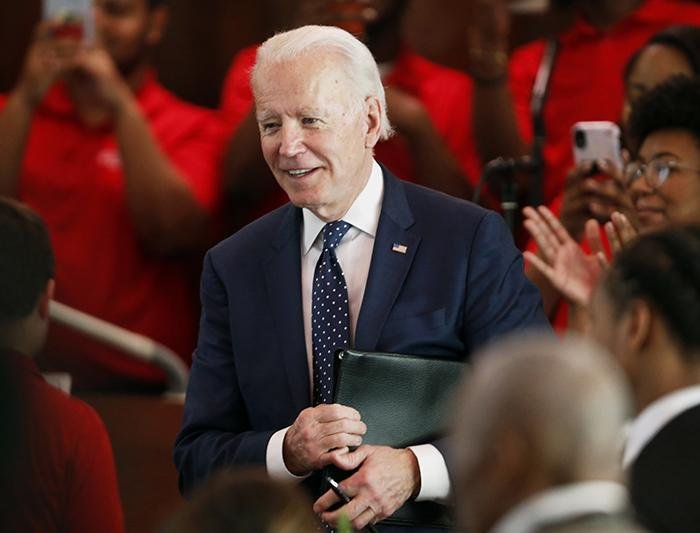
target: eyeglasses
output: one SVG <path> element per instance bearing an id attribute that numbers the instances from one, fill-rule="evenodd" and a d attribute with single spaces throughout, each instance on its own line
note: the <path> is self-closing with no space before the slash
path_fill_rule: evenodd
<path id="1" fill-rule="evenodd" d="M 672 174 L 676 172 L 683 171 L 695 172 L 700 174 L 700 169 L 695 168 L 682 165 L 676 161 L 672 160 L 662 160 L 653 160 L 646 164 L 636 161 L 630 163 L 625 166 L 624 173 L 625 179 L 628 186 L 641 177 L 644 176 L 646 183 L 650 188 L 655 189 L 663 185 Z"/>

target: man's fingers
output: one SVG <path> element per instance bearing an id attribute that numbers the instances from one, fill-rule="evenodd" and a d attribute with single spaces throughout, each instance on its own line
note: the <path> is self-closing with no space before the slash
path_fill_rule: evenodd
<path id="1" fill-rule="evenodd" d="M 377 520 L 377 513 L 370 505 L 358 516 L 352 521 L 353 528 L 357 530 L 361 530 L 371 523 L 375 523 Z"/>
<path id="2" fill-rule="evenodd" d="M 362 437 L 359 435 L 344 433 L 338 433 L 323 437 L 319 440 L 319 444 L 322 450 L 327 450 L 329 454 L 337 449 L 352 447 L 359 447 L 362 443 Z"/>
<path id="3" fill-rule="evenodd" d="M 345 418 L 345 419 L 331 421 L 323 423 L 322 434 L 326 436 L 342 433 L 358 435 L 364 435 L 367 431 L 367 427 L 365 423 L 360 420 L 350 419 Z"/>
<path id="4" fill-rule="evenodd" d="M 341 515 L 345 515 L 351 522 L 361 515 L 368 507 L 361 496 L 354 498 L 352 493 L 347 495 L 354 499 L 348 503 L 333 511 L 321 511 L 320 514 L 322 520 L 330 524 L 336 524 Z M 338 497 L 336 496 L 336 501 L 339 501 Z M 314 505 L 314 509 L 316 509 L 316 505 Z M 327 506 L 326 509 L 330 507 L 331 506 Z M 321 500 L 319 499 L 317 503 Z"/>
<path id="5" fill-rule="evenodd" d="M 328 490 L 316 500 L 313 505 L 313 509 L 314 513 L 319 514 L 323 513 L 328 509 L 338 503 L 340 499 L 332 490 Z"/>
<path id="6" fill-rule="evenodd" d="M 330 422 L 346 418 L 352 420 L 360 420 L 361 416 L 358 411 L 350 407 L 337 404 L 322 404 L 314 407 L 315 417 L 318 422 Z"/>
<path id="7" fill-rule="evenodd" d="M 339 450 L 333 450 L 327 453 L 328 458 L 333 465 L 343 470 L 353 470 L 361 465 L 362 463 L 370 453 L 370 448 L 366 446 L 361 446 L 352 452 L 343 452 Z"/>

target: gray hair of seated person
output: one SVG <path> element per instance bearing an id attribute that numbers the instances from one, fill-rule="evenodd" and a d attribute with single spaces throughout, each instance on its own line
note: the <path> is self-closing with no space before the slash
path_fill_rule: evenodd
<path id="1" fill-rule="evenodd" d="M 232 469 L 228 468 L 220 470 L 214 474 L 196 491 L 190 501 L 181 509 L 160 529 L 158 533 L 314 533 L 320 530 L 320 524 L 313 513 L 311 501 L 299 486 L 291 482 L 271 479 L 262 468 Z"/>
<path id="2" fill-rule="evenodd" d="M 264 42 L 257 50 L 256 62 L 251 74 L 251 84 L 255 93 L 260 80 L 260 73 L 269 66 L 304 56 L 321 53 L 336 54 L 341 60 L 339 64 L 346 74 L 346 79 L 361 102 L 371 96 L 378 97 L 381 108 L 381 123 L 380 138 L 384 140 L 390 137 L 393 131 L 387 115 L 386 96 L 377 65 L 369 49 L 349 32 L 333 26 L 308 25 L 277 34 Z"/>
<path id="3" fill-rule="evenodd" d="M 475 356 L 473 371 L 467 375 L 459 394 L 453 429 L 454 461 L 458 495 L 463 482 L 469 476 L 482 464 L 490 449 L 497 446 L 499 436 L 505 429 L 536 454 L 536 465 L 545 465 L 550 479 L 556 479 L 555 485 L 593 479 L 613 480 L 620 477 L 619 464 L 621 445 L 621 429 L 631 410 L 630 394 L 623 374 L 610 355 L 586 340 L 572 337 L 564 339 L 523 336 L 513 337 L 494 344 Z"/>

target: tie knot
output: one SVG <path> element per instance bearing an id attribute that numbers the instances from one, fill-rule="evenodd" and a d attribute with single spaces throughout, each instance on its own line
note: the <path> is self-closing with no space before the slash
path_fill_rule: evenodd
<path id="1" fill-rule="evenodd" d="M 346 222 L 341 220 L 328 223 L 324 226 L 323 245 L 323 249 L 333 249 L 337 247 L 346 233 L 349 229 L 352 226 Z"/>

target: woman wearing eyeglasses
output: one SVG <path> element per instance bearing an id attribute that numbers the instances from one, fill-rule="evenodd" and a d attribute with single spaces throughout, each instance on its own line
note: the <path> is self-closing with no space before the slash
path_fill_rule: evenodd
<path id="1" fill-rule="evenodd" d="M 628 134 L 635 157 L 625 168 L 624 175 L 636 222 L 634 227 L 625 215 L 616 211 L 605 225 L 606 233 L 614 249 L 620 250 L 639 233 L 674 223 L 700 222 L 700 79 L 681 76 L 671 78 L 642 95 L 633 107 L 629 120 Z M 584 309 L 588 304 L 591 293 L 606 263 L 599 242 L 593 242 L 591 248 L 598 253 L 591 254 L 584 253 L 559 220 L 546 208 L 528 209 L 526 225 L 540 246 L 542 257 L 525 251 L 527 260 L 558 289 L 566 298 Z M 588 231 L 587 235 L 595 241 L 596 231 Z"/>

